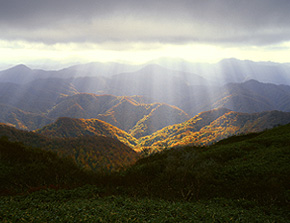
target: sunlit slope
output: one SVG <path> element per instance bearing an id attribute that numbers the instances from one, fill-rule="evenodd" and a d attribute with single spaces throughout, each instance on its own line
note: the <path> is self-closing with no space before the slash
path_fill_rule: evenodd
<path id="1" fill-rule="evenodd" d="M 277 125 L 290 123 L 290 113 L 275 111 L 266 112 L 249 114 L 250 113 L 241 113 L 228 110 L 224 108 L 216 109 L 207 112 L 203 112 L 197 115 L 193 118 L 183 123 L 166 127 L 150 135 L 139 139 L 139 145 L 141 146 L 159 148 L 187 145 L 208 145 L 233 135 L 254 132 L 258 132 L 268 128 L 272 128 Z"/>
<path id="2" fill-rule="evenodd" d="M 57 103 L 48 113 L 48 117 L 56 119 L 60 117 L 83 118 L 96 118 L 97 115 L 105 112 L 113 106 L 119 103 L 119 98 L 115 96 L 109 95 L 97 95 L 93 94 L 81 93 L 82 94 L 77 94 L 64 98 Z"/>
<path id="3" fill-rule="evenodd" d="M 285 85 L 279 85 L 263 83 L 253 80 L 245 81 L 258 75 L 248 73 L 252 69 L 246 69 L 236 72 L 229 80 L 238 82 L 247 81 L 242 83 L 228 83 L 222 86 L 211 83 L 198 75 L 176 70 L 172 70 L 156 65 L 150 65 L 142 67 L 132 67 L 124 73 L 117 73 L 125 70 L 119 69 L 114 70 L 110 65 L 95 64 L 83 65 L 57 71 L 32 70 L 22 65 L 0 72 L 0 103 L 3 109 L 0 110 L 1 121 L 19 128 L 33 130 L 43 127 L 49 120 L 53 121 L 60 117 L 83 118 L 87 119 L 96 118 L 107 122 L 138 137 L 147 135 L 168 125 L 176 124 L 185 121 L 201 112 L 217 108 L 224 107 L 234 111 L 250 113 L 275 110 L 290 112 L 290 87 Z M 260 64 L 263 68 L 260 72 L 267 67 L 271 70 L 272 66 L 277 67 L 269 73 L 269 81 L 273 83 L 273 71 L 284 69 L 286 65 L 281 66 L 270 64 Z M 228 69 L 230 65 L 226 62 L 225 74 L 235 71 L 235 65 L 241 62 L 233 60 L 233 69 Z M 83 93 L 86 89 L 91 92 L 96 92 L 103 95 L 98 95 Z M 181 113 L 172 106 L 173 104 L 186 113 Z M 286 83 L 286 76 L 281 74 L 279 82 L 284 78 Z M 164 112 L 156 112 L 158 106 Z M 168 104 L 160 106 L 155 102 Z M 109 73 L 107 77 L 102 76 Z M 142 96 L 132 96 L 138 94 Z M 257 76 L 262 77 L 261 73 Z M 115 94 L 120 96 L 108 95 Z M 242 75 L 243 71 L 247 73 Z M 10 106 L 9 110 L 6 106 Z M 167 115 L 159 115 L 163 113 Z"/>
<path id="4" fill-rule="evenodd" d="M 169 125 L 172 125 L 177 123 L 181 123 L 189 119 L 189 117 L 185 112 L 178 108 L 174 106 L 170 106 L 165 104 L 153 104 L 156 106 L 149 114 L 145 116 L 137 122 L 137 123 L 129 132 L 131 135 L 137 138 L 144 137 L 142 136 L 150 135 L 155 132 Z"/>
<path id="5" fill-rule="evenodd" d="M 157 103 L 149 104 L 137 104 L 127 99 L 123 99 L 120 103 L 109 110 L 105 113 L 96 117 L 118 127 L 128 132 L 133 136 L 137 138 L 147 135 L 149 135 L 158 130 L 169 125 L 180 123 L 189 119 L 189 116 L 183 111 L 177 107 L 166 104 Z"/>
<path id="6" fill-rule="evenodd" d="M 123 96 L 101 95 L 89 94 L 83 93 L 81 94 L 77 94 L 65 98 L 61 101 L 48 113 L 48 117 L 56 119 L 58 117 L 84 118 L 85 119 L 97 118 L 113 125 L 125 131 L 129 132 L 138 130 L 142 124 L 147 130 L 143 132 L 135 133 L 133 135 L 138 135 L 138 137 L 148 134 L 150 134 L 168 125 L 179 123 L 189 119 L 188 115 L 177 107 L 166 104 L 156 103 L 145 103 L 151 101 L 145 97 L 137 96 Z M 148 123 L 148 118 L 155 121 Z"/>
<path id="7" fill-rule="evenodd" d="M 137 102 L 129 97 L 123 97 L 125 98 L 120 98 L 119 103 L 114 106 L 102 114 L 100 114 L 96 117 L 107 122 L 115 126 L 128 132 L 129 130 L 135 126 L 137 122 L 145 116 L 147 115 L 154 109 L 159 105 L 155 104 L 141 104 Z"/>
<path id="8" fill-rule="evenodd" d="M 132 187 L 137 191 L 141 190 L 151 195 L 166 198 L 178 197 L 189 200 L 218 197 L 255 200 L 267 206 L 270 204 L 289 205 L 289 192 L 290 186 L 289 182 L 290 166 L 290 124 L 259 133 L 231 137 L 216 144 L 208 147 L 201 148 L 189 146 L 165 150 L 140 160 L 128 171 L 126 182 L 131 182 Z"/>
<path id="9" fill-rule="evenodd" d="M 56 137 L 75 137 L 89 135 L 96 135 L 109 137 L 117 139 L 132 148 L 137 145 L 137 140 L 133 137 L 124 131 L 116 127 L 101 120 L 95 119 L 85 119 L 63 118 L 59 118 L 55 122 L 44 127 L 36 131 L 38 133 L 46 136 L 55 138 Z"/>
<path id="10" fill-rule="evenodd" d="M 8 126 L 4 124 L 0 124 L 0 136 L 6 136 L 9 140 L 22 143 L 27 146 L 35 147 L 53 151 L 62 156 L 71 157 L 79 166 L 98 171 L 103 170 L 107 171 L 120 169 L 135 162 L 139 156 L 133 149 L 116 139 L 102 135 L 83 135 L 76 137 L 69 137 L 65 138 L 57 137 L 55 138 L 47 137 L 43 135 L 31 132 L 21 130 Z"/>

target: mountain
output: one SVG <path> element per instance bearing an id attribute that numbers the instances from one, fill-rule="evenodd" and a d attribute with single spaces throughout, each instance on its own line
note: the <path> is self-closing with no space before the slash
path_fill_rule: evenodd
<path id="1" fill-rule="evenodd" d="M 149 136 L 143 137 L 139 139 L 139 143 L 140 147 L 152 147 L 156 149 L 167 147 L 172 147 L 192 144 L 195 145 L 208 145 L 233 135 L 254 132 L 258 132 L 280 125 L 290 123 L 290 113 L 275 111 L 256 113 L 248 114 L 250 113 L 245 113 L 235 112 L 225 108 L 220 108 L 201 113 L 189 120 L 183 123 L 165 127 Z"/>
<path id="2" fill-rule="evenodd" d="M 153 154 L 140 160 L 123 174 L 124 178 L 124 185 L 130 185 L 129 187 L 142 194 L 148 194 L 148 196 L 166 199 L 172 199 L 178 197 L 181 199 L 193 201 L 206 199 L 206 204 L 210 198 L 233 198 L 245 201 L 245 199 L 253 200 L 267 206 L 271 203 L 275 203 L 285 207 L 285 210 L 289 220 L 288 201 L 288 191 L 290 188 L 289 180 L 290 168 L 289 144 L 290 134 L 290 124 L 258 133 L 254 133 L 240 136 L 233 136 L 214 145 L 202 148 L 190 146 L 169 149 L 159 152 Z M 236 114 L 230 111 L 231 116 Z M 247 206 L 248 202 L 243 204 Z"/>
<path id="3" fill-rule="evenodd" d="M 157 65 L 147 65 L 147 66 L 135 72 L 126 73 L 118 74 L 113 76 L 110 83 L 111 89 L 109 93 L 115 95 L 143 95 L 156 100 L 160 102 L 171 104 L 170 102 L 180 95 L 183 95 L 187 93 L 187 89 L 192 85 L 207 85 L 212 84 L 210 81 L 198 75 L 191 73 L 187 73 L 180 71 L 176 71 L 167 69 Z"/>
<path id="4" fill-rule="evenodd" d="M 236 222 L 289 222 L 289 191 L 290 161 L 289 150 L 290 124 L 259 133 L 232 137 L 222 141 L 218 144 L 204 148 L 188 147 L 167 150 L 147 156 L 137 161 L 136 164 L 120 172 L 110 174 L 96 173 L 80 170 L 70 160 L 58 157 L 53 153 L 37 149 L 28 148 L 18 143 L 13 143 L 0 138 L 0 170 L 1 219 L 5 222 L 27 221 L 32 222 L 60 222 L 81 221 L 85 218 L 92 222 L 102 218 L 107 222 L 132 222 L 132 215 L 137 222 L 161 222 L 165 219 L 170 222 L 226 222 L 228 218 Z"/>
<path id="5" fill-rule="evenodd" d="M 104 94 L 110 91 L 110 79 L 100 76 L 96 76 L 98 77 L 77 77 L 72 79 L 71 82 L 77 91 L 81 93 L 87 93 Z"/>
<path id="6" fill-rule="evenodd" d="M 188 83 L 191 85 L 216 84 L 222 85 L 233 82 L 236 83 L 241 83 L 253 79 L 263 83 L 284 84 L 290 85 L 290 66 L 286 62 L 285 64 L 269 62 L 257 62 L 246 60 L 239 60 L 234 58 L 224 59 L 217 63 L 195 63 L 176 58 L 160 58 L 140 65 L 134 65 L 118 63 L 104 63 L 96 62 L 92 63 L 75 65 L 59 70 L 49 70 L 31 69 L 24 65 L 20 65 L 1 71 L 0 72 L 0 82 L 26 83 L 41 78 L 59 78 L 64 79 L 90 77 L 101 77 L 111 79 L 120 78 L 120 73 L 124 78 L 129 75 L 134 76 L 144 76 L 144 72 L 148 74 L 153 73 L 162 75 L 167 74 L 167 77 L 173 76 L 184 79 Z M 97 92 L 89 92 L 93 93 Z"/>
<path id="7" fill-rule="evenodd" d="M 50 189 L 66 188 L 70 188 L 94 182 L 93 176 L 76 165 L 76 163 L 71 159 L 57 156 L 57 154 L 52 152 L 37 148 L 31 148 L 17 142 L 11 142 L 4 138 L 0 138 L 0 164 L 1 168 L 0 175 L 0 179 L 1 183 L 0 188 L 0 194 L 1 196 L 14 194 L 24 192 L 32 192 L 43 189 L 52 188 Z"/>
<path id="8" fill-rule="evenodd" d="M 39 128 L 39 126 L 43 126 L 48 124 L 52 122 L 53 120 L 49 118 L 48 118 L 44 115 L 35 113 L 27 112 L 26 112 L 14 107 L 2 104 L 0 104 L 0 110 L 1 108 L 0 117 L 0 122 L 8 124 L 17 128 L 20 129 L 26 130 L 35 129 Z"/>
<path id="9" fill-rule="evenodd" d="M 125 64 L 113 62 L 102 63 L 100 62 L 91 62 L 93 63 L 82 64 L 71 66 L 67 68 L 59 70 L 58 72 L 58 76 L 62 78 L 68 78 L 89 77 L 105 77 L 107 78 L 120 73 L 129 72 L 133 72 L 143 67 L 143 65 L 137 65 Z"/>
<path id="10" fill-rule="evenodd" d="M 117 139 L 133 149 L 137 144 L 137 140 L 126 132 L 121 130 L 116 127 L 105 122 L 97 119 L 86 119 L 64 118 L 58 118 L 55 122 L 44 127 L 36 131 L 35 132 L 48 137 L 57 138 L 61 137 L 62 138 L 75 137 L 89 135 L 93 135 L 104 136 Z"/>
<path id="11" fill-rule="evenodd" d="M 24 84 L 4 83 L 0 83 L 0 103 L 16 107 L 24 111 L 42 114 L 45 113 L 54 106 L 59 99 L 65 96 L 70 95 L 77 93 L 73 86 L 66 80 L 55 78 L 50 78 L 46 79 L 40 79 Z"/>
<path id="12" fill-rule="evenodd" d="M 239 84 L 232 83 L 225 86 L 225 90 L 226 94 L 225 97 L 221 97 L 214 103 L 213 103 L 212 107 L 218 107 L 223 106 L 235 111 L 251 113 L 256 112 L 268 111 L 273 110 L 277 110 L 289 112 L 290 110 L 290 86 L 284 85 L 264 84 L 254 80 L 251 80 L 246 82 Z"/>
<path id="13" fill-rule="evenodd" d="M 103 120 L 128 132 L 134 136 L 138 138 L 142 136 L 151 134 L 153 132 L 173 123 L 180 123 L 190 118 L 185 112 L 178 108 L 170 105 L 158 103 L 148 104 L 137 104 L 127 99 L 122 99 L 120 103 L 116 105 L 103 114 L 98 115 L 97 118 Z"/>
<path id="14" fill-rule="evenodd" d="M 138 160 L 139 154 L 132 149 L 128 146 L 118 140 L 114 138 L 108 137 L 101 135 L 86 135 L 77 137 L 69 138 L 56 138 L 48 145 L 43 148 L 50 149 L 56 151 L 59 155 L 64 156 L 72 157 L 79 166 L 83 167 L 89 170 L 100 171 L 114 171 L 119 170 L 132 164 Z"/>
<path id="15" fill-rule="evenodd" d="M 231 59 L 226 59 L 219 62 L 214 68 L 214 70 L 220 69 L 218 77 L 221 80 L 228 82 L 244 82 L 248 80 L 253 79 L 263 83 L 284 84 L 290 84 L 290 71 L 289 67 L 285 64 L 274 63 L 268 62 L 255 62 L 247 60 L 238 60 L 233 58 Z"/>
<path id="16" fill-rule="evenodd" d="M 77 94 L 64 98 L 57 103 L 48 113 L 48 117 L 56 119 L 59 117 L 86 118 L 84 119 L 95 118 L 99 114 L 101 114 L 105 112 L 115 105 L 119 102 L 119 98 L 115 96 L 109 95 L 97 95 L 93 94 L 81 93 L 82 94 Z"/>
<path id="17" fill-rule="evenodd" d="M 19 83 L 24 84 L 22 83 L 27 83 L 35 79 L 35 73 L 28 67 L 22 64 L 13 67 L 6 70 L 0 71 L 0 81 L 3 82 Z"/>
<path id="18" fill-rule="evenodd" d="M 142 68 L 142 65 L 133 65 L 117 63 L 101 63 L 95 62 L 93 63 L 83 64 L 71 66 L 63 69 L 57 70 L 50 70 L 32 69 L 22 64 L 17 65 L 8 69 L 0 71 L 0 82 L 9 82 L 19 84 L 24 84 L 38 79 L 55 78 L 68 79 L 72 78 L 87 77 L 109 77 L 116 74 L 126 72 L 132 72 Z"/>
<path id="19" fill-rule="evenodd" d="M 131 135 L 137 138 L 144 137 L 142 136 L 150 135 L 158 130 L 159 130 L 169 125 L 172 125 L 176 123 L 181 123 L 184 121 L 189 119 L 189 117 L 185 112 L 178 108 L 173 106 L 169 106 L 165 104 L 153 104 L 157 106 L 149 113 L 149 114 L 145 116 L 137 122 L 137 123 L 129 132 Z"/>
<path id="20" fill-rule="evenodd" d="M 275 76 L 273 72 L 277 72 L 277 79 L 287 83 L 287 74 L 289 66 L 285 64 L 261 63 L 231 59 L 219 62 L 221 69 L 214 68 L 215 77 L 209 81 L 210 74 L 197 75 L 192 71 L 187 72 L 191 65 L 185 61 L 173 62 L 170 69 L 154 64 L 148 64 L 144 66 L 127 66 L 119 64 L 104 64 L 98 63 L 79 65 L 56 71 L 33 70 L 23 65 L 18 66 L 0 72 L 0 103 L 3 109 L 0 113 L 1 121 L 23 129 L 34 130 L 42 127 L 60 117 L 82 118 L 87 119 L 95 118 L 112 124 L 138 138 L 148 135 L 166 126 L 183 122 L 203 111 L 224 107 L 237 112 L 251 113 L 275 110 L 290 112 L 290 87 L 286 85 L 279 85 L 259 82 L 255 80 L 247 80 L 251 78 Z M 184 64 L 184 69 L 177 70 L 179 62 Z M 215 79 L 226 78 L 223 85 Z M 245 73 L 254 72 L 245 78 Z M 89 94 L 85 92 L 99 93 L 97 95 Z M 265 71 L 268 66 L 270 74 Z M 238 83 L 228 83 L 229 80 Z M 115 65 L 120 68 L 112 69 Z M 242 66 L 251 68 L 242 69 Z M 208 65 L 209 69 L 214 65 Z M 265 76 L 260 73 L 264 71 Z M 221 72 L 225 76 L 220 76 Z"/>
<path id="21" fill-rule="evenodd" d="M 217 63 L 209 64 L 211 63 L 195 63 L 183 60 L 176 58 L 160 58 L 149 62 L 164 66 L 172 70 L 177 70 L 185 72 L 194 73 L 198 74 L 203 77 L 219 85 L 222 85 L 233 82 L 236 83 L 241 83 L 253 79 L 263 83 L 284 84 L 290 85 L 290 68 L 289 64 L 285 63 L 283 64 L 279 63 L 267 62 L 257 62 L 246 60 L 239 60 L 234 58 L 224 59 Z"/>
<path id="22" fill-rule="evenodd" d="M 234 111 L 240 112 L 251 113 L 274 110 L 278 110 L 288 112 L 290 111 L 290 86 L 286 85 L 265 84 L 254 80 L 250 80 L 243 83 L 231 83 L 227 84 L 222 87 L 213 87 L 209 88 L 204 86 L 192 87 L 188 94 L 183 97 L 182 100 L 174 102 L 175 105 L 182 109 L 190 115 L 194 115 L 200 112 L 221 107 L 224 107 Z"/>
<path id="23" fill-rule="evenodd" d="M 125 131 L 134 133 L 133 135 L 143 136 L 145 134 L 150 134 L 154 131 L 162 128 L 170 124 L 176 124 L 188 120 L 189 116 L 183 111 L 176 107 L 170 105 L 158 103 L 148 103 L 150 99 L 138 96 L 125 96 L 99 95 L 81 93 L 83 94 L 76 94 L 72 96 L 64 98 L 48 113 L 48 117 L 55 119 L 59 117 L 84 118 L 85 119 L 97 118 L 115 126 Z M 145 125 L 146 131 L 139 131 L 140 127 Z"/>
<path id="24" fill-rule="evenodd" d="M 81 135 L 78 137 L 72 137 L 64 138 L 58 137 L 54 138 L 31 132 L 20 130 L 4 124 L 0 124 L 0 136 L 4 136 L 14 142 L 20 142 L 27 146 L 56 152 L 58 155 L 71 158 L 80 166 L 89 170 L 102 171 L 118 170 L 135 162 L 139 156 L 138 153 L 118 140 L 102 135 Z"/>

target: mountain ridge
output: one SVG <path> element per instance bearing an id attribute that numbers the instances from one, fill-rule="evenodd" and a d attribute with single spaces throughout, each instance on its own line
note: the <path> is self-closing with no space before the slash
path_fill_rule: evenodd
<path id="1" fill-rule="evenodd" d="M 17 128 L 0 123 L 0 137 L 2 136 L 6 137 L 13 142 L 20 142 L 27 146 L 35 148 L 42 148 L 42 149 L 55 152 L 62 157 L 71 157 L 80 167 L 96 171 L 107 171 L 118 170 L 135 162 L 139 156 L 139 154 L 131 148 L 115 138 L 108 137 L 100 134 L 81 135 L 74 137 L 48 137 L 43 134 L 16 129 Z"/>
<path id="2" fill-rule="evenodd" d="M 124 131 L 112 125 L 101 120 L 95 119 L 80 119 L 64 117 L 60 117 L 55 122 L 33 132 L 49 137 L 56 138 L 77 137 L 81 136 L 90 135 L 104 136 L 116 139 L 128 146 L 134 148 L 137 144 L 137 140 L 133 137 Z"/>
<path id="3" fill-rule="evenodd" d="M 276 126 L 290 123 L 290 112 L 272 111 L 257 113 L 251 113 L 253 114 L 236 112 L 225 108 L 220 108 L 200 113 L 191 119 L 183 123 L 168 126 L 152 134 L 152 135 L 143 137 L 138 140 L 140 147 L 151 147 L 158 150 L 160 149 L 187 145 L 204 146 L 209 145 L 236 134 L 245 134 L 255 132 L 259 132 Z"/>
<path id="4" fill-rule="evenodd" d="M 96 118 L 107 122 L 134 135 L 138 138 L 148 135 L 168 125 L 180 123 L 202 112 L 217 108 L 224 107 L 237 112 L 251 113 L 275 110 L 290 112 L 290 87 L 286 85 L 269 84 L 258 82 L 261 74 L 268 67 L 272 68 L 267 74 L 275 71 L 284 69 L 285 64 L 261 63 L 250 61 L 240 61 L 233 58 L 219 62 L 224 65 L 219 72 L 224 71 L 223 76 L 231 71 L 232 78 L 239 74 L 242 82 L 230 83 L 226 82 L 219 86 L 207 85 L 200 80 L 192 81 L 196 78 L 209 77 L 193 70 L 187 70 L 185 66 L 194 66 L 183 60 L 185 68 L 178 70 L 177 63 L 172 62 L 172 67 L 165 67 L 152 64 L 133 66 L 125 72 L 121 72 L 121 68 L 112 69 L 114 64 L 105 64 L 101 63 L 82 65 L 56 71 L 34 70 L 22 65 L 0 72 L 0 105 L 3 109 L 0 113 L 1 121 L 25 129 L 33 130 L 43 127 L 48 121 L 52 122 L 60 117 L 85 118 Z M 12 72 L 17 83 L 3 82 L 5 78 L 5 72 Z M 31 73 L 36 77 L 29 82 L 22 83 L 21 77 L 26 75 L 29 80 Z M 32 116 L 37 117 L 43 121 L 37 121 L 32 125 L 30 120 Z M 112 74 L 108 76 L 102 74 L 103 68 Z M 253 75 L 248 76 L 241 73 L 252 71 Z M 166 103 L 165 108 L 157 103 Z M 286 78 L 287 68 L 282 76 Z M 238 69 L 249 64 L 248 68 Z M 15 117 L 11 118 L 12 108 Z M 97 67 L 103 67 L 97 72 Z M 120 63 L 116 66 L 123 67 Z M 288 83 L 285 79 L 282 83 Z M 156 106 L 160 111 L 156 111 Z"/>

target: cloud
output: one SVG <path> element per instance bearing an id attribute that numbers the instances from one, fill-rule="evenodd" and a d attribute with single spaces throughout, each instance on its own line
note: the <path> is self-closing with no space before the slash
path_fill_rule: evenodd
<path id="1" fill-rule="evenodd" d="M 181 44 L 191 42 L 196 42 L 214 44 L 268 45 L 290 40 L 290 0 L 246 0 L 242 1 L 226 0 L 213 0 L 209 1 L 199 0 L 149 0 L 145 1 L 127 0 L 52 0 L 48 1 L 42 0 L 28 0 L 24 1 L 12 0 L 4 0 L 0 8 L 0 21 L 1 39 L 10 40 L 24 40 L 49 44 L 75 42 L 103 43 L 108 42 L 148 42 L 174 43 Z"/>

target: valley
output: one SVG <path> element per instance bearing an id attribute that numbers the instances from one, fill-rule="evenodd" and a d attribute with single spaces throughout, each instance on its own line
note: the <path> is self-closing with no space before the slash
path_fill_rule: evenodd
<path id="1" fill-rule="evenodd" d="M 186 219 L 207 220 L 205 209 L 216 216 L 220 221 L 230 218 L 252 221 L 254 215 L 258 215 L 263 223 L 267 218 L 279 222 L 288 219 L 286 208 L 288 202 L 289 146 L 290 100 L 290 89 L 288 75 L 290 68 L 283 64 L 267 64 L 232 60 L 220 62 L 223 72 L 218 73 L 217 65 L 208 67 L 207 74 L 214 72 L 218 77 L 207 76 L 193 64 L 184 64 L 184 69 L 178 70 L 178 66 L 163 67 L 161 61 L 141 66 L 131 66 L 124 64 L 115 64 L 115 70 L 111 64 L 94 63 L 74 66 L 56 71 L 34 70 L 22 65 L 0 72 L 0 153 L 1 181 L 6 182 L 0 187 L 1 205 L 0 219 L 19 220 L 16 216 L 10 216 L 7 209 L 12 209 L 28 221 L 36 220 L 33 213 L 38 213 L 41 219 L 54 219 L 55 213 L 48 217 L 43 210 L 44 203 L 51 208 L 57 198 L 61 210 L 77 219 L 81 217 L 69 211 L 67 207 L 82 208 L 92 202 L 100 207 L 108 207 L 125 211 L 118 217 L 127 221 L 126 214 L 133 215 L 131 207 L 135 208 L 141 220 L 143 208 L 150 208 L 149 214 L 153 220 L 156 213 L 151 207 L 161 206 L 170 210 L 173 219 Z M 244 63 L 251 63 L 252 69 L 242 71 L 254 73 L 242 74 L 229 67 L 228 61 L 233 61 L 238 70 Z M 198 210 L 194 217 L 186 210 L 182 218 L 179 211 L 187 205 Z M 29 216 L 21 211 L 28 200 L 38 206 L 27 209 Z M 101 219 L 114 219 L 113 215 L 103 210 L 106 214 L 97 216 Z M 96 219 L 84 209 L 80 216 L 86 215 L 88 219 Z M 277 73 L 261 74 L 270 67 Z M 20 202 L 8 201 L 8 196 Z M 163 209 L 157 212 L 162 215 Z M 17 211 L 18 204 L 22 208 Z M 225 214 L 225 219 L 219 212 Z"/>
<path id="2" fill-rule="evenodd" d="M 27 134 L 37 134 L 50 140 L 69 139 L 88 136 L 105 137 L 117 140 L 130 148 L 133 152 L 150 151 L 158 151 L 168 148 L 191 145 L 198 146 L 208 146 L 230 136 L 262 131 L 280 125 L 290 123 L 290 85 L 277 85 L 272 76 L 287 83 L 288 73 L 290 68 L 283 64 L 259 63 L 229 59 L 214 65 L 207 65 L 207 75 L 203 75 L 205 70 L 198 70 L 199 64 L 194 64 L 183 61 L 183 67 L 179 67 L 177 63 L 167 63 L 167 68 L 164 60 L 153 61 L 149 64 L 134 66 L 125 64 L 97 63 L 78 65 L 55 71 L 43 70 L 34 70 L 24 65 L 19 65 L 6 70 L 0 71 L 0 122 L 17 129 L 28 131 Z M 217 72 L 215 77 L 225 82 L 217 82 L 213 77 L 209 76 L 212 71 Z M 259 82 L 264 80 L 262 73 L 268 70 L 266 75 L 268 83 Z M 246 70 L 242 68 L 246 63 L 251 69 Z M 11 137 L 15 141 L 20 141 L 25 139 Z M 71 144 L 79 150 L 80 148 L 75 143 Z M 4 126 L 0 135 L 5 135 Z M 228 78 L 224 78 L 227 73 L 232 75 Z M 190 73 L 199 71 L 202 75 Z M 30 144 L 26 145 L 39 146 L 39 144 Z M 241 71 L 246 72 L 242 76 Z M 87 166 L 85 162 L 81 164 Z"/>
<path id="3" fill-rule="evenodd" d="M 57 0 L 44 1 L 34 0 L 24 1 L 11 0 L 1 1 L 0 16 L 0 223 L 36 222 L 141 223 L 290 223 L 290 0 L 238 1 L 223 0 L 213 1 L 163 0 L 153 1 L 85 0 L 81 1 Z"/>

